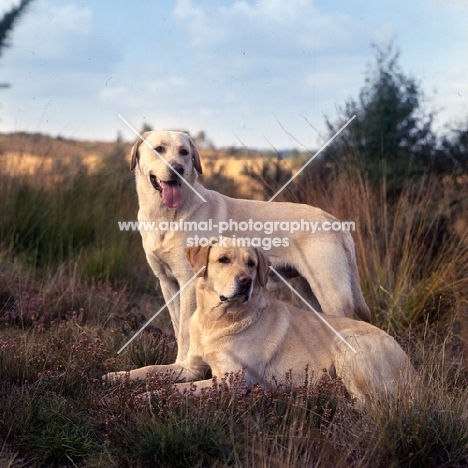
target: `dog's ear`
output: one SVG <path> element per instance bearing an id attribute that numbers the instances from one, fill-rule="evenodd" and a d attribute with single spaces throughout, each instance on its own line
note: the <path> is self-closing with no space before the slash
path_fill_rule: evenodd
<path id="1" fill-rule="evenodd" d="M 185 248 L 185 253 L 186 257 L 192 268 L 194 272 L 198 272 L 203 266 L 207 267 L 210 248 L 210 245 L 206 246 L 193 246 Z M 206 271 L 206 268 L 200 272 L 196 277 L 203 277 Z"/>
<path id="2" fill-rule="evenodd" d="M 189 136 L 189 142 L 191 147 L 192 153 L 192 158 L 193 166 L 197 172 L 201 175 L 202 173 L 202 169 L 200 156 L 198 150 L 195 145 L 191 138 Z"/>
<path id="3" fill-rule="evenodd" d="M 257 275 L 259 283 L 261 287 L 265 287 L 268 277 L 270 271 L 269 267 L 271 264 L 267 255 L 260 248 L 256 248 L 257 260 L 258 261 L 257 268 Z"/>
<path id="4" fill-rule="evenodd" d="M 144 143 L 144 139 L 148 136 L 150 132 L 146 132 L 142 135 L 143 139 L 139 138 L 132 148 L 131 153 L 131 158 L 130 169 L 132 172 L 135 168 L 137 164 L 138 158 L 139 160 L 139 147 Z"/>

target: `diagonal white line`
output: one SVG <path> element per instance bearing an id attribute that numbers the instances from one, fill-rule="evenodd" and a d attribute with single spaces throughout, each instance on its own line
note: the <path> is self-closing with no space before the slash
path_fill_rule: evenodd
<path id="1" fill-rule="evenodd" d="M 358 353 L 353 346 L 336 330 L 324 319 L 323 315 L 315 310 L 313 306 L 308 303 L 305 298 L 284 279 L 273 266 L 268 267 L 297 295 L 317 316 L 323 322 L 355 353 Z"/>
<path id="2" fill-rule="evenodd" d="M 202 270 L 207 267 L 203 266 L 193 275 L 187 283 L 158 310 L 143 326 L 142 328 L 138 330 L 135 334 L 116 354 L 120 354 L 149 324 L 152 321 L 158 316 L 160 312 L 166 308 L 176 297 L 180 295 L 180 294 L 197 276 Z"/>
<path id="3" fill-rule="evenodd" d="M 145 145 L 155 153 L 171 170 L 172 168 L 170 165 L 152 146 L 125 118 L 119 113 L 118 116 L 137 136 L 143 141 Z M 191 184 L 187 182 L 185 178 L 176 171 L 172 171 L 204 202 L 207 202 L 203 197 Z"/>
<path id="4" fill-rule="evenodd" d="M 278 191 L 268 202 L 270 202 L 276 198 L 310 163 L 338 136 L 356 117 L 355 115 L 349 119 L 346 124 L 345 124 L 336 132 L 334 136 L 327 141 L 317 152 L 317 153 L 304 164 L 290 179 L 287 183 L 282 186 Z"/>

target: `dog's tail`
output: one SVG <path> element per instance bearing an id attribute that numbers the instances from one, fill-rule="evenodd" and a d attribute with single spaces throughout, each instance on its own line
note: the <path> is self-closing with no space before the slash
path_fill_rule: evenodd
<path id="1" fill-rule="evenodd" d="M 356 260 L 355 249 L 354 242 L 350 233 L 346 231 L 344 238 L 345 239 L 344 246 L 348 259 L 351 271 L 351 284 L 353 296 L 355 314 L 361 319 L 367 322 L 371 322 L 371 314 L 363 295 L 360 283 L 360 278 Z"/>

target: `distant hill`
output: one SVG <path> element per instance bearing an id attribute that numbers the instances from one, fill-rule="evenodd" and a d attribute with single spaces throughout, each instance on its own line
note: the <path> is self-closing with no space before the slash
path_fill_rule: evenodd
<path id="1" fill-rule="evenodd" d="M 89 141 L 83 141 L 30 133 L 19 132 L 8 134 L 0 134 L 0 159 L 1 163 L 0 174 L 18 177 L 28 177 L 37 176 L 37 183 L 49 185 L 67 177 L 94 173 L 102 168 L 107 161 L 125 166 L 129 163 L 132 143 Z M 221 149 L 207 148 L 200 148 L 204 174 L 203 180 L 207 182 L 210 178 L 220 177 L 220 187 L 212 180 L 210 186 L 222 191 L 222 183 L 228 178 L 232 179 L 237 187 L 238 196 L 252 196 L 252 189 L 258 188 L 251 178 L 243 174 L 246 165 L 260 167 L 264 157 L 271 158 L 275 154 L 261 152 L 244 148 L 225 148 Z M 290 164 L 285 160 L 285 165 Z"/>

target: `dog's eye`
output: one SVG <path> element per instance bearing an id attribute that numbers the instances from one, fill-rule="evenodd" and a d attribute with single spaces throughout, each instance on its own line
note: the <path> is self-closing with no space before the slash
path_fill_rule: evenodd
<path id="1" fill-rule="evenodd" d="M 225 256 L 221 257 L 220 257 L 218 261 L 220 262 L 218 263 L 229 264 L 231 262 L 229 258 Z"/>
<path id="2" fill-rule="evenodd" d="M 154 148 L 156 152 L 159 152 L 157 153 L 161 154 L 165 152 L 165 148 L 162 146 L 156 146 L 158 147 Z"/>
<path id="3" fill-rule="evenodd" d="M 250 259 L 247 263 L 247 265 L 249 268 L 253 268 L 255 266 L 255 262 L 251 260 Z"/>
<path id="4" fill-rule="evenodd" d="M 189 155 L 189 151 L 187 149 L 184 148 L 180 149 L 179 154 L 179 155 L 184 156 L 185 156 Z"/>

